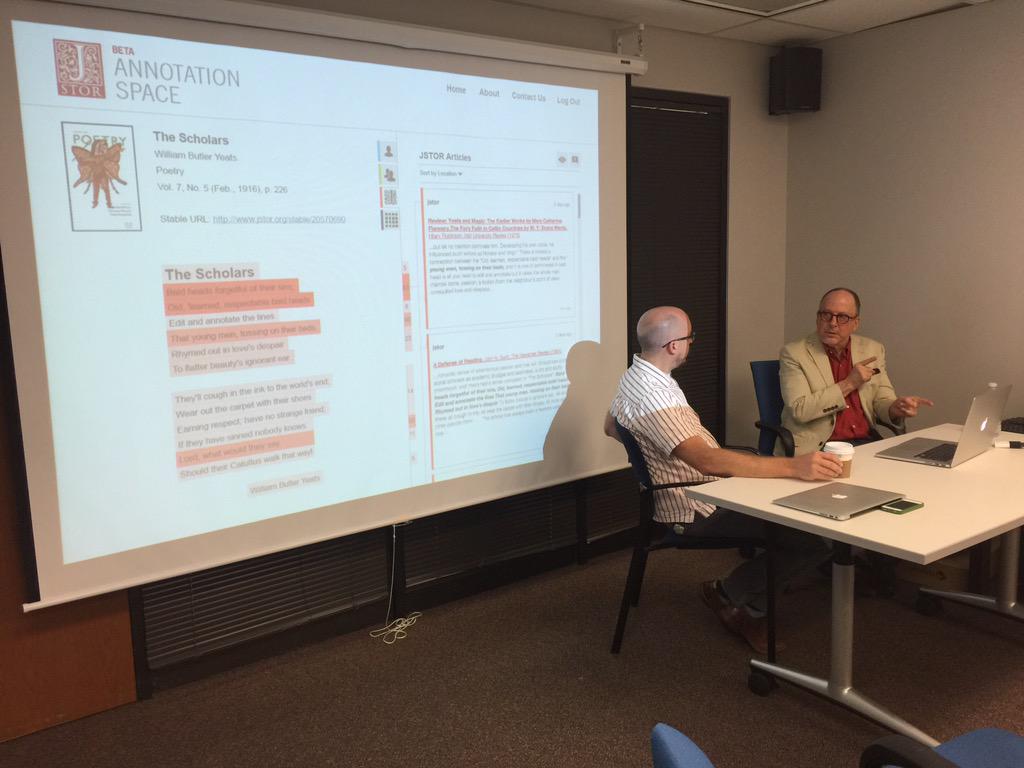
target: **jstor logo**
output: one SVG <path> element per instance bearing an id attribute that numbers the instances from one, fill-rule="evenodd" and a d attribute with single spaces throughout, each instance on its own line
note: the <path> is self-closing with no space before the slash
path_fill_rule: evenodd
<path id="1" fill-rule="evenodd" d="M 55 39 L 53 40 L 58 93 L 63 96 L 105 98 L 105 86 L 101 44 Z"/>

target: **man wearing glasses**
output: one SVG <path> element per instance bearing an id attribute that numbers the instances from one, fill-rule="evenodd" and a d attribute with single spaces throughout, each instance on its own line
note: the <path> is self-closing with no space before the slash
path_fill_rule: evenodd
<path id="1" fill-rule="evenodd" d="M 816 332 L 801 340 L 787 344 L 780 352 L 780 380 L 784 405 L 781 424 L 793 434 L 796 456 L 820 450 L 827 441 L 835 440 L 857 444 L 879 439 L 875 426 L 879 422 L 900 426 L 905 418 L 917 415 L 920 406 L 934 404 L 926 398 L 915 396 L 897 397 L 886 371 L 885 350 L 881 343 L 855 334 L 860 322 L 860 299 L 854 291 L 846 288 L 833 288 L 825 293 L 818 306 Z"/>
<path id="2" fill-rule="evenodd" d="M 758 477 L 791 477 L 810 481 L 832 479 L 841 475 L 841 464 L 834 456 L 813 451 L 795 458 L 764 457 L 721 448 L 703 425 L 670 372 L 684 364 L 696 336 L 686 313 L 676 307 L 657 307 L 647 311 L 638 321 L 637 334 L 641 350 L 620 380 L 619 389 L 604 422 L 604 432 L 619 441 L 616 421 L 632 433 L 644 454 L 653 483 L 700 482 L 731 476 Z M 729 630 L 743 637 L 758 654 L 767 650 L 765 555 L 741 563 L 723 580 L 705 582 L 701 588 L 702 598 Z M 655 520 L 673 527 L 676 536 L 758 537 L 764 534 L 762 521 L 689 498 L 681 488 L 667 489 L 655 495 Z M 819 537 L 782 527 L 776 535 L 775 566 L 781 582 L 805 567 L 819 563 L 827 550 Z"/>

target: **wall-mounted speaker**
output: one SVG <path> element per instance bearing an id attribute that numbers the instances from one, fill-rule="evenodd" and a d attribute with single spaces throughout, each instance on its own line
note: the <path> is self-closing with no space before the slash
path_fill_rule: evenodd
<path id="1" fill-rule="evenodd" d="M 822 54 L 822 49 L 806 47 L 790 47 L 781 49 L 777 55 L 770 59 L 769 113 L 775 115 L 820 110 Z"/>

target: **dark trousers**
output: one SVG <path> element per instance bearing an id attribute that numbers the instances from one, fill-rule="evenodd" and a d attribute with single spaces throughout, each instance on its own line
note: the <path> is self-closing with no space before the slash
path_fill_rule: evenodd
<path id="1" fill-rule="evenodd" d="M 775 534 L 774 566 L 778 587 L 807 568 L 814 567 L 824 560 L 829 551 L 826 541 L 819 536 L 778 525 Z M 734 606 L 745 608 L 752 616 L 764 616 L 766 611 L 766 575 L 767 553 L 763 552 L 739 564 L 722 582 L 722 590 Z M 763 537 L 765 525 L 764 521 L 727 509 L 719 508 L 708 517 L 696 520 L 684 527 L 683 536 L 748 537 Z"/>

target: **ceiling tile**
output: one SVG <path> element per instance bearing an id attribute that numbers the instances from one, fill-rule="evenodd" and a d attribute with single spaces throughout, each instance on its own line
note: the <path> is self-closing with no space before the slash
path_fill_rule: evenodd
<path id="1" fill-rule="evenodd" d="M 517 0 L 516 4 L 558 10 L 631 22 L 649 24 L 670 29 L 700 33 L 710 33 L 744 23 L 751 19 L 751 15 L 678 0 Z"/>
<path id="2" fill-rule="evenodd" d="M 743 25 L 713 33 L 715 37 L 734 39 L 774 46 L 813 44 L 832 37 L 841 36 L 843 32 L 828 30 L 776 21 L 772 19 L 760 19 Z"/>
<path id="3" fill-rule="evenodd" d="M 624 25 L 642 23 L 669 29 L 774 45 L 785 43 L 817 41 L 959 6 L 958 0 L 822 0 L 798 9 L 774 14 L 769 18 L 756 15 L 776 7 L 797 4 L 803 0 L 721 0 L 725 4 L 750 8 L 746 13 L 701 4 L 692 0 L 496 0 L 512 4 L 566 12 L 607 19 Z M 973 4 L 988 0 L 964 0 Z"/>
<path id="4" fill-rule="evenodd" d="M 851 33 L 957 5 L 956 0 L 828 0 L 820 4 L 780 14 L 772 18 L 777 21 L 783 21 Z"/>
<path id="5" fill-rule="evenodd" d="M 681 0 L 684 2 L 688 2 L 719 5 L 739 10 L 745 10 L 760 14 L 770 15 L 795 6 L 802 6 L 827 1 L 825 0 Z"/>

